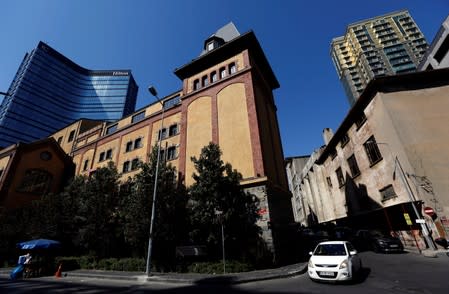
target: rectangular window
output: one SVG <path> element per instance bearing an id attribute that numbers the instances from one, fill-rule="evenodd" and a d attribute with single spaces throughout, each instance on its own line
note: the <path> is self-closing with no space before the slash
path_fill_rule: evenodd
<path id="1" fill-rule="evenodd" d="M 112 149 L 108 149 L 106 152 L 106 159 L 112 159 Z"/>
<path id="2" fill-rule="evenodd" d="M 142 138 L 137 138 L 134 142 L 134 149 L 137 149 L 142 147 Z"/>
<path id="3" fill-rule="evenodd" d="M 106 160 L 105 159 L 105 152 L 101 152 L 99 156 L 99 162 Z"/>
<path id="4" fill-rule="evenodd" d="M 392 185 L 390 185 L 384 188 L 379 191 L 381 195 L 382 199 L 382 201 L 385 201 L 392 198 L 397 197 L 397 196 L 394 190 Z"/>
<path id="5" fill-rule="evenodd" d="M 3 170 L 0 170 L 0 180 L 2 175 L 3 174 Z"/>
<path id="6" fill-rule="evenodd" d="M 75 133 L 75 130 L 72 130 L 69 135 L 68 142 L 69 142 L 73 141 Z"/>
<path id="7" fill-rule="evenodd" d="M 173 136 L 178 134 L 178 125 L 176 124 L 172 125 L 169 128 L 169 136 Z"/>
<path id="8" fill-rule="evenodd" d="M 126 143 L 126 147 L 125 152 L 129 152 L 132 151 L 133 143 L 134 142 L 130 141 Z"/>
<path id="9" fill-rule="evenodd" d="M 382 156 L 379 149 L 376 141 L 373 135 L 364 143 L 364 148 L 368 158 L 371 166 L 380 161 L 381 159 L 382 161 Z"/>
<path id="10" fill-rule="evenodd" d="M 167 151 L 167 160 L 172 160 L 176 158 L 176 146 L 171 146 L 173 147 L 169 147 Z"/>
<path id="11" fill-rule="evenodd" d="M 343 175 L 341 167 L 339 167 L 336 171 L 336 173 L 339 185 L 341 187 L 345 184 L 345 180 Z"/>
<path id="12" fill-rule="evenodd" d="M 133 159 L 131 163 L 131 170 L 136 170 L 138 167 L 139 159 L 135 158 L 137 159 Z"/>
<path id="13" fill-rule="evenodd" d="M 160 159 L 161 161 L 165 161 L 166 160 L 165 155 L 165 150 L 161 149 L 160 152 Z"/>
<path id="14" fill-rule="evenodd" d="M 342 137 L 341 142 L 340 140 L 341 147 L 344 147 L 349 141 L 349 136 L 345 133 Z"/>
<path id="15" fill-rule="evenodd" d="M 440 47 L 437 51 L 434 56 L 434 59 L 439 63 L 440 63 L 449 50 L 449 37 L 447 36 L 446 35 L 445 39 L 440 46 Z"/>
<path id="16" fill-rule="evenodd" d="M 143 120 L 145 117 L 145 111 L 144 111 L 142 112 L 141 112 L 132 116 L 132 118 L 131 122 L 133 123 Z"/>
<path id="17" fill-rule="evenodd" d="M 330 152 L 331 158 L 333 159 L 337 156 L 337 152 L 336 149 L 332 149 Z"/>
<path id="18" fill-rule="evenodd" d="M 83 171 L 85 171 L 89 168 L 88 167 L 89 160 L 85 160 L 84 163 L 83 167 Z"/>
<path id="19" fill-rule="evenodd" d="M 363 113 L 356 119 L 355 123 L 357 127 L 358 130 L 364 123 L 365 123 L 367 119 L 365 114 Z"/>
<path id="20" fill-rule="evenodd" d="M 130 163 L 129 161 L 125 161 L 123 165 L 122 173 L 123 171 L 123 173 L 128 172 L 130 167 Z"/>
<path id="21" fill-rule="evenodd" d="M 106 135 L 110 134 L 116 131 L 117 129 L 117 124 L 116 124 L 114 125 L 113 125 L 107 128 L 106 131 Z"/>
<path id="22" fill-rule="evenodd" d="M 329 188 L 332 188 L 332 182 L 330 177 L 326 177 L 327 183 Z"/>
<path id="23" fill-rule="evenodd" d="M 176 96 L 166 100 L 163 102 L 164 108 L 165 109 L 171 108 L 172 107 L 180 103 L 180 96 L 178 95 Z"/>
<path id="24" fill-rule="evenodd" d="M 62 136 L 58 138 L 57 141 L 58 144 L 61 144 L 63 137 Z"/>
<path id="25" fill-rule="evenodd" d="M 347 160 L 351 173 L 353 178 L 358 177 L 356 176 L 360 175 L 360 171 L 356 159 L 355 155 L 353 153 Z"/>
<path id="26" fill-rule="evenodd" d="M 165 139 L 167 136 L 167 129 L 165 128 L 161 129 L 163 130 L 159 130 L 158 136 L 158 140 L 161 139 Z"/>

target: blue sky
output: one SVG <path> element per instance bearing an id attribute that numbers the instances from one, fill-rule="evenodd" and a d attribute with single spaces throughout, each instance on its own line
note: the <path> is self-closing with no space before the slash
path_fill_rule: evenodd
<path id="1" fill-rule="evenodd" d="M 157 87 L 160 97 L 181 89 L 183 83 L 172 73 L 175 69 L 189 62 L 201 52 L 204 39 L 232 20 L 240 32 L 254 31 L 281 85 L 274 93 L 278 110 L 278 117 L 285 156 L 307 155 L 323 144 L 322 131 L 326 126 L 336 130 L 350 109 L 329 55 L 331 38 L 343 35 L 348 24 L 361 20 L 407 8 L 430 44 L 442 22 L 449 13 L 449 0 L 422 1 L 418 0 L 335 1 L 271 0 L 228 0 L 224 1 L 208 0 L 82 0 L 74 1 L 52 0 L 2 0 L 0 4 L 1 17 L 0 36 L 2 41 L 0 48 L 0 92 L 7 90 L 25 53 L 31 51 L 42 40 L 78 64 L 89 69 L 131 69 L 140 88 L 136 108 L 137 109 L 155 100 L 146 89 L 151 84 Z"/>

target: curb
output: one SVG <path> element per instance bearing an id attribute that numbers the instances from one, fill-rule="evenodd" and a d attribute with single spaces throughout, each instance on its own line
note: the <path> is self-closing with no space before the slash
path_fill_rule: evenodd
<path id="1" fill-rule="evenodd" d="M 257 277 L 257 271 L 239 274 L 221 275 L 202 275 L 187 277 L 179 273 L 179 276 L 159 274 L 147 277 L 144 273 L 139 275 L 122 275 L 116 274 L 112 275 L 107 272 L 98 273 L 92 272 L 87 273 L 67 272 L 62 272 L 62 279 L 65 277 L 80 277 L 102 279 L 137 281 L 141 281 L 165 283 L 188 284 L 240 284 L 259 281 L 276 279 L 287 278 L 303 274 L 307 271 L 307 263 L 299 265 L 298 269 L 288 271 L 284 273 L 272 273 L 260 274 Z"/>

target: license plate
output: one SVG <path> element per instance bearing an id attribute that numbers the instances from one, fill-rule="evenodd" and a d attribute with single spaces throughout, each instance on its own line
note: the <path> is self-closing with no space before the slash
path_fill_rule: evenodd
<path id="1" fill-rule="evenodd" d="M 334 272 L 320 272 L 320 275 L 325 276 L 334 276 Z"/>
<path id="2" fill-rule="evenodd" d="M 395 248 L 399 247 L 399 245 L 393 244 L 391 245 L 390 246 L 390 247 Z"/>

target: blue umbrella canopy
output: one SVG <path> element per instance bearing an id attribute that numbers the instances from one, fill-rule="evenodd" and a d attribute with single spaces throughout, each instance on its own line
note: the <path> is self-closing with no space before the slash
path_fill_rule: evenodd
<path id="1" fill-rule="evenodd" d="M 59 248 L 62 244 L 58 241 L 46 239 L 36 239 L 34 240 L 33 240 L 17 243 L 17 247 L 24 250 L 41 249 L 48 249 Z"/>

